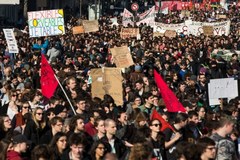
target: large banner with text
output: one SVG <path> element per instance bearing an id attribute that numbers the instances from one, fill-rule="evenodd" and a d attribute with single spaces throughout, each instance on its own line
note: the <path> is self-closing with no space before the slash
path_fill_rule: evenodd
<path id="1" fill-rule="evenodd" d="M 28 12 L 28 19 L 29 33 L 30 37 L 40 37 L 47 36 L 60 35 L 65 34 L 64 21 L 64 16 L 63 9 L 59 9 L 55 10 L 48 10 L 38 11 Z"/>

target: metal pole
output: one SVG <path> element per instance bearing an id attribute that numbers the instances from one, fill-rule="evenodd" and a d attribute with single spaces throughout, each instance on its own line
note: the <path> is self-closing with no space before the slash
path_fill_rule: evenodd
<path id="1" fill-rule="evenodd" d="M 95 20 L 97 20 L 97 0 L 94 1 L 95 6 L 94 10 L 95 14 Z"/>
<path id="2" fill-rule="evenodd" d="M 80 11 L 80 19 L 82 15 L 82 0 L 80 0 L 80 7 L 79 5 L 80 9 L 79 7 Z"/>

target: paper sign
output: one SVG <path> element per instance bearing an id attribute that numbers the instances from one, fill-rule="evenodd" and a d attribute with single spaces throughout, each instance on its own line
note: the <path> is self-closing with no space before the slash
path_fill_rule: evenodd
<path id="1" fill-rule="evenodd" d="M 203 31 L 204 35 L 206 35 L 210 36 L 214 35 L 214 31 L 213 26 L 203 26 Z"/>
<path id="2" fill-rule="evenodd" d="M 177 34 L 175 30 L 166 30 L 164 34 L 166 37 L 172 38 L 176 37 Z"/>
<path id="3" fill-rule="evenodd" d="M 91 69 L 92 85 L 92 97 L 98 97 L 102 99 L 106 93 L 113 97 L 114 100 L 117 105 L 122 105 L 123 103 L 123 96 L 122 82 L 123 78 L 121 74 L 121 69 L 119 68 L 104 68 L 100 69 Z"/>
<path id="4" fill-rule="evenodd" d="M 132 57 L 129 50 L 127 46 L 122 46 L 124 47 L 118 47 L 112 48 L 110 49 L 115 63 L 118 68 L 126 68 L 134 64 Z"/>
<path id="5" fill-rule="evenodd" d="M 209 84 L 208 85 L 209 100 L 210 99 L 224 98 L 233 97 L 237 97 L 238 95 L 238 85 L 237 80 L 234 80 L 234 78 L 224 78 L 220 79 L 211 79 Z"/>
<path id="6" fill-rule="evenodd" d="M 83 22 L 83 25 L 85 33 L 94 32 L 95 32 L 99 31 L 98 20 L 94 20 L 90 21 L 86 20 L 81 21 Z"/>
<path id="7" fill-rule="evenodd" d="M 19 51 L 18 47 L 13 31 L 13 29 L 3 29 L 4 34 L 6 39 L 9 51 L 9 53 L 18 53 Z"/>
<path id="8" fill-rule="evenodd" d="M 163 37 L 164 35 L 164 33 L 157 32 L 153 32 L 153 37 Z"/>
<path id="9" fill-rule="evenodd" d="M 220 19 L 226 19 L 228 17 L 225 15 L 217 15 L 217 18 Z"/>
<path id="10" fill-rule="evenodd" d="M 77 26 L 72 28 L 73 34 L 79 34 L 84 33 L 84 27 L 82 26 Z"/>
<path id="11" fill-rule="evenodd" d="M 124 39 L 132 37 L 137 37 L 139 33 L 139 28 L 122 28 L 121 31 L 120 35 L 122 39 Z"/>
<path id="12" fill-rule="evenodd" d="M 40 37 L 45 36 L 60 35 L 65 34 L 64 22 L 64 18 L 63 9 L 59 9 L 55 10 L 48 10 L 38 11 L 28 12 L 28 19 L 29 33 L 30 37 Z"/>

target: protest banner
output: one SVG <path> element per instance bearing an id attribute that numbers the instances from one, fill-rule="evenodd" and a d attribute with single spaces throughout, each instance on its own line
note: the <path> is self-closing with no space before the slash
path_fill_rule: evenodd
<path id="1" fill-rule="evenodd" d="M 239 55 L 238 56 L 238 60 L 240 60 L 240 50 L 230 50 L 218 49 L 214 49 L 212 53 L 211 52 L 211 57 L 217 56 L 221 56 L 224 60 L 228 61 L 232 59 L 232 55 L 235 54 Z"/>
<path id="2" fill-rule="evenodd" d="M 112 96 L 114 100 L 117 105 L 122 105 L 123 103 L 122 85 L 122 81 L 123 79 L 121 73 L 121 69 L 119 68 L 102 68 L 100 69 L 91 69 L 92 85 L 92 97 L 98 97 L 102 99 L 105 94 L 108 94 Z"/>
<path id="3" fill-rule="evenodd" d="M 139 33 L 139 28 L 122 28 L 121 31 L 120 36 L 123 40 L 124 39 L 132 37 L 137 37 Z"/>
<path id="4" fill-rule="evenodd" d="M 86 20 L 81 21 L 83 22 L 83 25 L 85 33 L 94 32 L 95 32 L 99 31 L 98 20 L 94 20 L 90 21 Z"/>
<path id="5" fill-rule="evenodd" d="M 135 23 L 133 21 L 134 17 L 132 13 L 125 8 L 124 7 L 124 11 L 122 17 L 123 15 L 122 19 L 122 23 L 125 28 L 126 26 L 127 28 L 128 24 L 132 25 Z"/>
<path id="6" fill-rule="evenodd" d="M 3 29 L 4 35 L 6 39 L 8 48 L 9 49 L 9 53 L 18 53 L 19 51 L 18 47 L 13 31 L 13 29 Z"/>
<path id="7" fill-rule="evenodd" d="M 28 12 L 28 19 L 29 33 L 30 37 L 40 37 L 45 36 L 60 35 L 65 34 L 64 22 L 64 18 L 63 9 L 59 9 L 55 10 L 48 10 L 38 11 Z"/>
<path id="8" fill-rule="evenodd" d="M 82 26 L 76 26 L 72 28 L 72 29 L 73 34 L 77 34 L 86 33 L 84 31 L 84 27 Z"/>
<path id="9" fill-rule="evenodd" d="M 110 18 L 111 24 L 111 26 L 115 25 L 118 26 L 119 25 L 117 21 L 117 17 L 113 17 L 115 18 Z"/>
<path id="10" fill-rule="evenodd" d="M 108 94 L 112 96 L 114 100 L 117 105 L 123 105 L 123 95 L 122 82 L 123 78 L 121 74 L 121 69 L 119 68 L 104 68 L 103 86 L 103 88 L 105 92 L 105 94 Z"/>
<path id="11" fill-rule="evenodd" d="M 16 28 L 13 28 L 14 36 L 16 37 L 23 36 L 23 32 L 20 30 Z"/>
<path id="12" fill-rule="evenodd" d="M 138 20 L 139 19 L 137 23 L 135 24 L 138 26 L 141 24 L 145 24 L 149 26 L 154 26 L 155 20 L 155 8 L 153 5 L 153 7 L 143 13 L 138 16 Z"/>
<path id="13" fill-rule="evenodd" d="M 115 63 L 118 68 L 126 68 L 134 64 L 132 57 L 129 50 L 127 46 L 121 46 L 123 47 L 118 47 L 112 48 L 110 49 Z"/>
<path id="14" fill-rule="evenodd" d="M 177 37 L 176 36 L 177 34 L 175 30 L 166 30 L 164 34 L 164 36 L 171 38 Z"/>
<path id="15" fill-rule="evenodd" d="M 173 24 L 167 24 L 163 23 L 155 22 L 154 29 L 153 28 L 154 32 L 158 32 L 165 33 L 166 30 L 175 30 L 178 34 L 182 32 L 185 34 L 187 34 L 187 26 L 185 26 L 185 23 Z"/>
<path id="16" fill-rule="evenodd" d="M 163 37 L 164 35 L 164 33 L 157 32 L 153 32 L 153 37 Z"/>
<path id="17" fill-rule="evenodd" d="M 220 79 L 211 79 L 209 84 L 208 85 L 208 91 L 209 99 L 227 98 L 237 97 L 238 95 L 238 81 L 233 78 L 222 78 Z"/>
<path id="18" fill-rule="evenodd" d="M 203 31 L 204 35 L 211 36 L 213 36 L 213 32 L 214 32 L 213 26 L 203 26 Z"/>
<path id="19" fill-rule="evenodd" d="M 90 75 L 91 75 L 92 82 L 91 84 L 92 90 L 91 88 L 92 93 L 92 97 L 98 97 L 102 99 L 105 94 L 105 91 L 103 89 L 103 77 L 102 68 L 98 68 L 96 69 L 91 69 Z"/>

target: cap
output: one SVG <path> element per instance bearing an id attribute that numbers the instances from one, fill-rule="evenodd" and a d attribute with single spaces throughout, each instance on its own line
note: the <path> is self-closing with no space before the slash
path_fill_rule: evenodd
<path id="1" fill-rule="evenodd" d="M 31 141 L 27 139 L 25 135 L 20 134 L 15 136 L 14 136 L 12 140 L 13 140 L 13 144 L 15 144 L 24 143 L 24 142 L 28 144 L 31 144 Z"/>

